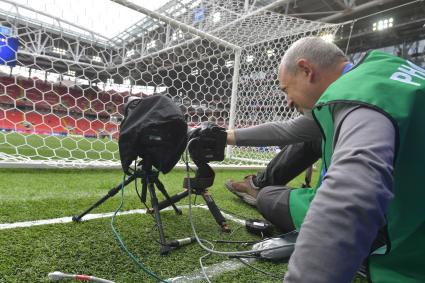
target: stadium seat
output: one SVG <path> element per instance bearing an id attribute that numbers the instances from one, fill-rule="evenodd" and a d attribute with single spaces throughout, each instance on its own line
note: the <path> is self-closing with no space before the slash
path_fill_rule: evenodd
<path id="1" fill-rule="evenodd" d="M 76 121 L 76 125 L 77 129 L 78 129 L 83 132 L 89 130 L 90 128 L 90 123 L 87 119 L 83 118 L 81 118 Z"/>
<path id="2" fill-rule="evenodd" d="M 31 123 L 33 126 L 40 125 L 44 122 L 43 121 L 42 115 L 36 112 L 26 112 L 25 115 L 25 119 L 26 121 Z"/>
<path id="3" fill-rule="evenodd" d="M 0 79 L 0 84 L 5 85 L 3 86 L 11 85 L 15 84 L 15 77 L 13 76 L 1 76 Z"/>
<path id="4" fill-rule="evenodd" d="M 53 91 L 49 91 L 45 93 L 44 94 L 44 100 L 48 102 L 49 104 L 54 105 L 59 103 L 60 101 L 60 99 L 59 94 Z"/>
<path id="5" fill-rule="evenodd" d="M 35 102 L 43 100 L 43 95 L 41 91 L 35 88 L 29 88 L 31 89 L 26 89 L 25 94 L 26 94 L 26 98 L 32 101 L 33 102 Z"/>

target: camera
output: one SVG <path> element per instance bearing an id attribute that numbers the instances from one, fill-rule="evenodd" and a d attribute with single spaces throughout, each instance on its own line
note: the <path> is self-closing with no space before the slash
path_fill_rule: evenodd
<path id="1" fill-rule="evenodd" d="M 227 135 L 225 129 L 211 122 L 203 122 L 199 128 L 190 129 L 188 133 L 189 145 L 188 149 L 192 159 L 197 162 L 207 163 L 211 161 L 224 161 L 224 149 L 226 145 Z"/>
<path id="2" fill-rule="evenodd" d="M 144 98 L 130 96 L 127 101 L 124 107 L 124 118 L 120 126 L 119 146 L 121 162 L 124 173 L 130 174 L 129 169 L 130 164 L 139 157 L 146 163 L 151 165 L 164 174 L 169 172 L 177 163 L 187 144 L 187 124 L 181 111 L 169 97 L 160 95 L 152 95 Z"/>
<path id="3" fill-rule="evenodd" d="M 143 98 L 132 96 L 129 97 L 124 107 L 124 120 L 122 121 L 119 141 L 121 158 L 124 171 L 128 173 L 128 166 L 137 156 L 143 158 L 149 157 L 155 167 L 164 173 L 169 172 L 178 161 L 186 146 L 187 141 L 189 141 L 188 150 L 193 161 L 198 164 L 207 163 L 211 161 L 220 161 L 224 160 L 224 149 L 226 145 L 227 135 L 225 129 L 211 122 L 202 122 L 200 127 L 188 130 L 187 125 L 179 108 L 166 96 L 153 95 L 149 97 Z"/>

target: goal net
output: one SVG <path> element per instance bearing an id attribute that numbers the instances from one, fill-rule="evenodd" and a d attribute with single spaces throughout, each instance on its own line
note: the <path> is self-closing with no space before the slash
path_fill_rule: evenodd
<path id="1" fill-rule="evenodd" d="M 77 24 L 79 18 L 58 17 L 59 12 L 52 13 L 54 1 L 41 7 L 31 7 L 28 1 L 4 1 L 0 13 L 0 166 L 113 167 L 119 166 L 119 155 L 117 143 L 120 122 L 123 118 L 123 104 L 129 95 L 144 96 L 161 94 L 168 95 L 179 105 L 190 127 L 205 121 L 211 121 L 227 128 L 241 128 L 272 121 L 282 121 L 299 115 L 288 107 L 277 83 L 277 66 L 286 49 L 297 39 L 307 36 L 333 36 L 340 26 L 300 19 L 268 11 L 276 2 L 264 7 L 255 7 L 236 0 L 192 0 L 170 1 L 153 12 L 129 1 L 116 0 L 104 2 L 115 6 L 116 13 L 125 10 L 138 20 L 114 36 L 108 36 Z M 230 166 L 262 166 L 273 157 L 278 148 L 268 147 L 255 148 L 229 147 L 224 164 Z M 117 22 L 116 18 L 98 17 L 106 29 Z M 75 4 L 73 9 L 89 9 Z"/>

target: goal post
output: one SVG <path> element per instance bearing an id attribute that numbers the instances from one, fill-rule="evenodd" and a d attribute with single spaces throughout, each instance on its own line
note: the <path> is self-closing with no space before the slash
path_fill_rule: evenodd
<path id="1" fill-rule="evenodd" d="M 0 167 L 89 167 L 116 168 L 120 166 L 117 141 L 125 99 L 130 95 L 144 96 L 160 94 L 167 95 L 180 107 L 191 127 L 207 120 L 230 129 L 247 127 L 267 122 L 291 119 L 299 114 L 287 106 L 284 95 L 280 92 L 277 80 L 277 66 L 286 49 L 298 38 L 313 35 L 334 35 L 341 26 L 310 21 L 271 12 L 270 8 L 284 1 L 277 1 L 260 9 L 248 8 L 236 0 L 182 0 L 180 4 L 172 0 L 154 12 L 128 1 L 112 0 L 117 4 L 140 14 L 140 20 L 116 36 L 110 38 L 91 30 L 49 14 L 49 6 L 43 11 L 8 1 L 4 2 L 21 12 L 16 14 L 0 9 L 0 47 L 9 49 L 12 56 L 0 62 Z M 270 147 L 253 148 L 228 146 L 225 160 L 220 166 L 243 168 L 264 166 L 279 149 Z"/>

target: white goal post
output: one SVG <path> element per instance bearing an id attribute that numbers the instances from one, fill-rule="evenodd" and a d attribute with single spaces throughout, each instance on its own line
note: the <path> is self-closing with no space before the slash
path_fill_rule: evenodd
<path id="1" fill-rule="evenodd" d="M 117 142 L 125 99 L 130 95 L 144 96 L 161 94 L 168 95 L 182 110 L 190 126 L 195 126 L 204 121 L 212 121 L 228 129 L 248 127 L 266 122 L 290 119 L 299 115 L 287 106 L 284 95 L 279 89 L 277 78 L 277 66 L 286 49 L 297 39 L 311 35 L 324 36 L 335 35 L 340 25 L 310 21 L 272 12 L 272 8 L 288 1 L 280 0 L 259 8 L 239 0 L 190 0 L 170 1 L 157 10 L 152 11 L 126 0 L 111 0 L 118 5 L 140 15 L 140 20 L 114 37 L 108 37 L 79 25 L 77 21 L 65 20 L 49 13 L 49 6 L 41 10 L 9 0 L 0 0 L 4 4 L 0 10 L 0 48 L 10 50 L 11 57 L 0 59 L 0 167 L 98 167 L 115 168 L 120 166 Z M 220 166 L 236 168 L 264 166 L 279 149 L 271 147 L 254 148 L 229 146 L 226 151 L 226 159 Z"/>

